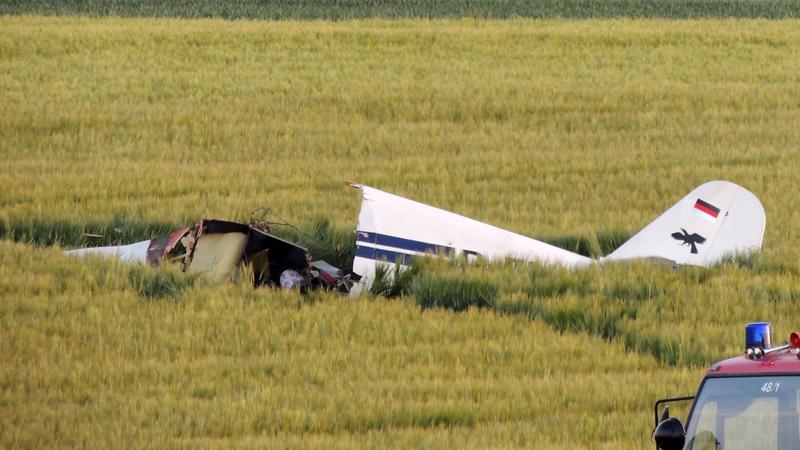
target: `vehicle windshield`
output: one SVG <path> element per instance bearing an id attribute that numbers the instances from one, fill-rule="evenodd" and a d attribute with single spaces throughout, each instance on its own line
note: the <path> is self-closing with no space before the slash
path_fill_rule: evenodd
<path id="1" fill-rule="evenodd" d="M 800 376 L 790 376 L 750 376 L 707 379 L 698 396 L 687 429 L 685 450 L 800 450 Z"/>

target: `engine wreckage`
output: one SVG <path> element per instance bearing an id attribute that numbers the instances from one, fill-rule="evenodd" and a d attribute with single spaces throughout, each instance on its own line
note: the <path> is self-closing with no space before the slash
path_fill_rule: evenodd
<path id="1" fill-rule="evenodd" d="M 121 261 L 145 263 L 155 267 L 165 264 L 177 265 L 184 272 L 204 274 L 215 282 L 223 282 L 233 279 L 237 271 L 245 267 L 251 270 L 254 285 L 296 289 L 302 292 L 318 289 L 349 293 L 353 283 L 358 277 L 345 272 L 322 260 L 314 260 L 306 248 L 271 234 L 272 223 L 254 216 L 248 224 L 220 220 L 206 219 L 200 220 L 195 226 L 178 229 L 167 235 L 127 245 L 85 248 L 65 251 L 65 254 L 77 256 L 98 255 L 116 257 Z"/>

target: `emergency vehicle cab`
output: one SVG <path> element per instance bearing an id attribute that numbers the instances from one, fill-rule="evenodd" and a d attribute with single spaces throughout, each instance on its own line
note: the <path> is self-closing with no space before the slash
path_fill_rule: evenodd
<path id="1" fill-rule="evenodd" d="M 788 342 L 771 347 L 770 324 L 761 322 L 746 325 L 745 354 L 713 364 L 708 370 L 695 396 L 670 398 L 657 401 L 654 408 L 656 425 L 653 435 L 658 450 L 800 450 L 800 332 L 791 333 Z M 660 404 L 693 400 L 685 426 L 676 418 L 669 417 L 669 406 L 665 408 L 659 421 L 658 412 Z"/>

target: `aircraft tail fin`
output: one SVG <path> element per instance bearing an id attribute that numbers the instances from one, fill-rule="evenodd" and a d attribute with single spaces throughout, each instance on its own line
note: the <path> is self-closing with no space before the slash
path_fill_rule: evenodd
<path id="1" fill-rule="evenodd" d="M 761 249 L 766 222 L 766 216 L 762 205 L 755 195 L 742 187 L 728 181 L 711 181 L 695 189 L 609 255 L 603 260 L 615 260 L 639 258 L 663 258 L 681 265 L 709 266 L 717 263 L 727 256 L 742 255 Z"/>

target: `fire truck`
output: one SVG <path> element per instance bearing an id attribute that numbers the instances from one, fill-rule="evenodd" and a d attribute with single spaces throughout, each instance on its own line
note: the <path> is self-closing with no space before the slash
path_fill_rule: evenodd
<path id="1" fill-rule="evenodd" d="M 770 324 L 763 322 L 747 324 L 745 328 L 745 355 L 724 360 L 710 366 L 695 396 L 677 397 L 659 400 L 654 404 L 655 425 L 653 436 L 657 450 L 800 450 L 800 332 L 791 333 L 787 342 L 772 347 Z M 669 415 L 669 405 L 665 407 L 659 420 L 660 405 L 692 400 L 685 427 L 680 420 Z"/>

